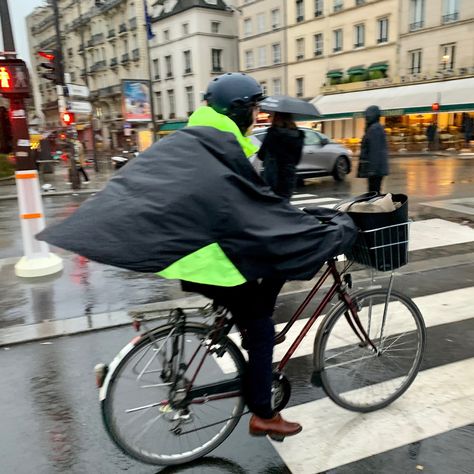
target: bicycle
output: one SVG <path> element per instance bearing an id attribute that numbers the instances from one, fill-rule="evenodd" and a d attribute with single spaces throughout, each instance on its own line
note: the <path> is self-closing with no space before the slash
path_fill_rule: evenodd
<path id="1" fill-rule="evenodd" d="M 176 465 L 197 459 L 212 451 L 228 437 L 246 411 L 242 390 L 242 380 L 245 370 L 245 356 L 230 336 L 233 325 L 232 316 L 224 309 L 209 305 L 203 308 L 172 310 L 167 324 L 149 330 L 134 339 L 120 351 L 109 367 L 102 365 L 95 367 L 104 424 L 111 438 L 123 452 L 143 462 L 160 465 Z M 407 262 L 408 223 L 358 233 L 358 240 L 339 271 L 336 258 L 328 259 L 324 272 L 281 332 L 276 335 L 276 345 L 286 339 L 287 333 L 331 275 L 333 282 L 301 331 L 278 364 L 274 373 L 272 403 L 275 410 L 282 410 L 290 400 L 291 384 L 282 371 L 302 340 L 336 294 L 340 301 L 326 314 L 319 327 L 314 341 L 312 382 L 321 387 L 334 402 L 344 408 L 358 412 L 370 412 L 387 406 L 403 394 L 414 380 L 419 370 L 425 345 L 426 331 L 421 312 L 410 298 L 393 289 L 393 271 Z M 351 294 L 352 276 L 348 271 L 356 261 L 372 268 L 391 272 L 388 287 L 364 289 Z M 139 314 L 132 322 L 137 330 L 145 320 Z"/>

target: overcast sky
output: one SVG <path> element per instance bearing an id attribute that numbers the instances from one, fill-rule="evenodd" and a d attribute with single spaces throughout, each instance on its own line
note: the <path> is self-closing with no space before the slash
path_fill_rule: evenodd
<path id="1" fill-rule="evenodd" d="M 25 18 L 35 7 L 45 4 L 44 0 L 8 0 L 10 13 L 16 49 L 18 53 L 18 57 L 27 61 L 30 62 L 29 56 L 28 41 Z M 1 43 L 3 49 L 3 37 Z"/>

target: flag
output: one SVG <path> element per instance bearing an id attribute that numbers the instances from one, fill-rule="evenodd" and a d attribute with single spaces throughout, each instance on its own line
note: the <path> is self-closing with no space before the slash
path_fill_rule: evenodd
<path id="1" fill-rule="evenodd" d="M 152 17 L 148 13 L 148 9 L 147 0 L 144 0 L 145 19 L 146 23 L 147 37 L 148 40 L 152 39 L 155 35 L 153 32 L 152 27 L 151 21 Z"/>

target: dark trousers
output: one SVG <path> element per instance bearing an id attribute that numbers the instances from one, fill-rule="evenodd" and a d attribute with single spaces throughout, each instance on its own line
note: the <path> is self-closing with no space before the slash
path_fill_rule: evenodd
<path id="1" fill-rule="evenodd" d="M 380 193 L 381 191 L 381 186 L 383 178 L 383 176 L 369 176 L 368 179 L 368 191 L 371 192 L 376 191 L 374 192 Z"/>
<path id="2" fill-rule="evenodd" d="M 80 164 L 77 168 L 78 172 L 80 172 L 83 176 L 85 181 L 89 181 L 89 178 L 86 172 L 82 166 Z"/>
<path id="3" fill-rule="evenodd" d="M 272 316 L 277 297 L 285 281 L 280 279 L 264 279 L 260 282 L 250 282 L 234 287 L 218 287 L 185 282 L 182 283 L 183 290 L 197 292 L 215 300 L 218 304 L 228 308 L 234 318 L 236 324 L 245 334 L 245 342 L 248 353 L 248 362 L 247 371 L 244 382 L 244 392 L 247 404 L 252 412 L 263 418 L 270 418 L 274 415 L 271 405 L 271 391 L 273 376 L 272 361 L 275 333 Z"/>

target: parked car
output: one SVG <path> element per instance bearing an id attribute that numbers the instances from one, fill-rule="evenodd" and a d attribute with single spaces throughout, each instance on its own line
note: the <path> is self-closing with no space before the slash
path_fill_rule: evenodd
<path id="1" fill-rule="evenodd" d="M 352 151 L 342 145 L 333 142 L 325 135 L 310 128 L 299 127 L 303 131 L 305 135 L 303 151 L 301 160 L 297 167 L 297 177 L 300 182 L 307 178 L 323 176 L 333 176 L 336 181 L 343 181 L 352 168 Z M 255 145 L 260 146 L 265 136 L 268 127 L 254 129 L 251 135 L 251 139 Z"/>

